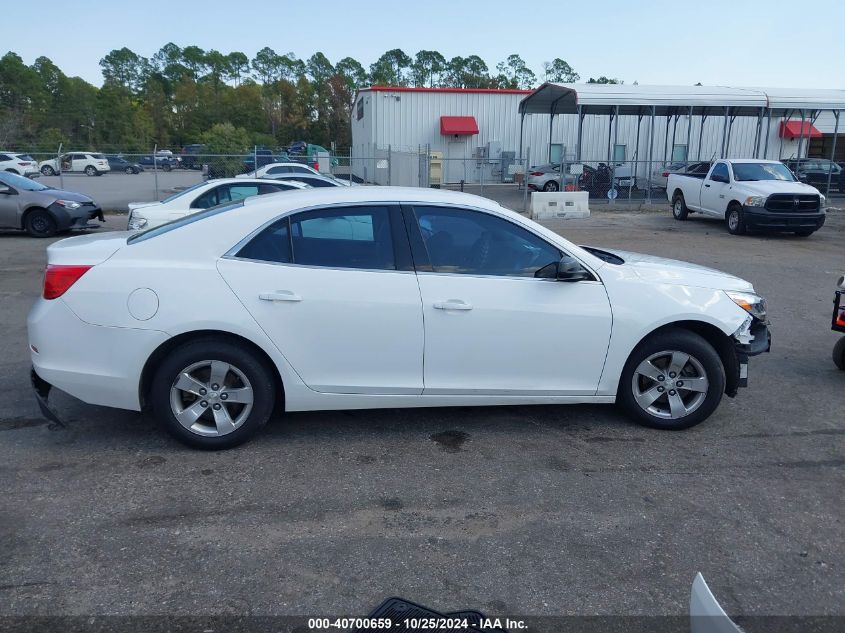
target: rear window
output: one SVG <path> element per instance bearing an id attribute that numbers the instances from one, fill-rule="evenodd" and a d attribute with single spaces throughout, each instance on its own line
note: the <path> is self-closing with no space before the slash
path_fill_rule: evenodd
<path id="1" fill-rule="evenodd" d="M 243 199 L 236 202 L 209 208 L 172 221 L 154 228 L 141 232 L 131 236 L 127 239 L 127 244 L 132 244 L 142 242 L 169 232 L 179 228 L 233 209 L 243 207 L 244 201 Z"/>

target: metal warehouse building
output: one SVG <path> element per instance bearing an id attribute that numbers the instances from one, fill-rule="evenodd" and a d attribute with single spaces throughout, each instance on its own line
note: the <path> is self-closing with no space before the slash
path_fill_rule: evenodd
<path id="1" fill-rule="evenodd" d="M 576 84 L 544 84 L 535 91 L 437 88 L 374 87 L 358 91 L 352 113 L 353 171 L 364 179 L 385 184 L 415 184 L 422 168 L 417 156 L 428 149 L 442 164 L 442 182 L 504 182 L 513 172 L 512 164 L 522 164 L 525 158 L 530 166 L 559 160 L 593 163 L 604 162 L 639 179 L 647 179 L 650 169 L 669 162 L 704 160 L 721 157 L 754 157 L 780 159 L 808 156 L 845 159 L 845 121 L 839 127 L 839 111 L 845 108 L 845 90 L 803 90 L 691 86 L 659 86 Z"/>

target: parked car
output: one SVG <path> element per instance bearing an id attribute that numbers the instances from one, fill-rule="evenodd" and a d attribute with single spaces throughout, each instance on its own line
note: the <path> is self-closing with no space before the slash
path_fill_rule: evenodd
<path id="1" fill-rule="evenodd" d="M 671 203 L 673 215 L 677 220 L 685 220 L 692 211 L 724 220 L 730 233 L 738 236 L 754 229 L 789 232 L 808 237 L 825 223 L 825 198 L 816 188 L 796 181 L 791 171 L 780 162 L 754 159 L 717 160 L 706 174 L 670 174 L 668 178 L 667 196 Z"/>
<path id="2" fill-rule="evenodd" d="M 712 163 L 709 161 L 703 162 L 686 163 L 680 162 L 672 163 L 664 168 L 659 168 L 653 171 L 651 180 L 652 186 L 657 188 L 666 189 L 668 181 L 668 177 L 671 173 L 692 174 L 697 174 L 706 175 L 710 168 Z"/>
<path id="3" fill-rule="evenodd" d="M 43 161 L 39 163 L 39 171 L 46 176 L 52 176 L 57 174 L 60 170 L 66 173 L 84 173 L 88 176 L 99 176 L 111 170 L 108 161 L 103 154 L 94 152 L 71 152 L 62 155 L 57 159 L 51 159 Z"/>
<path id="4" fill-rule="evenodd" d="M 845 192 L 845 170 L 838 164 L 827 159 L 807 158 L 798 160 L 792 159 L 786 160 L 782 162 L 793 171 L 799 181 L 809 184 L 821 190 L 826 190 L 829 178 L 831 190 L 836 190 L 840 192 Z"/>
<path id="5" fill-rule="evenodd" d="M 560 164 L 549 163 L 544 165 L 531 167 L 528 173 L 527 186 L 532 191 L 557 192 L 560 187 Z M 574 185 L 577 181 L 577 177 L 569 173 L 564 176 L 565 185 Z"/>
<path id="6" fill-rule="evenodd" d="M 14 153 L 10 152 L 0 152 L 0 171 L 6 172 L 31 178 L 37 178 L 40 174 L 37 161 L 27 154 Z"/>
<path id="7" fill-rule="evenodd" d="M 172 156 L 166 155 L 159 153 L 154 156 L 152 155 L 144 155 L 139 157 L 138 162 L 142 166 L 150 168 L 154 167 L 163 171 L 168 172 L 180 166 L 180 161 Z"/>
<path id="8" fill-rule="evenodd" d="M 111 171 L 118 172 L 123 172 L 127 174 L 138 174 L 144 170 L 144 167 L 138 163 L 134 163 L 127 160 L 121 156 L 107 155 L 106 157 Z"/>
<path id="9" fill-rule="evenodd" d="M 350 182 L 340 180 L 327 175 L 319 174 L 295 173 L 268 176 L 264 178 L 276 182 L 282 182 L 295 181 L 300 182 L 315 188 L 328 187 L 346 187 L 350 186 Z"/>
<path id="10" fill-rule="evenodd" d="M 254 173 L 256 160 L 257 159 L 259 169 L 272 164 L 284 162 L 289 162 L 290 160 L 286 153 L 274 154 L 272 150 L 266 149 L 258 149 L 244 158 L 244 171 L 248 173 Z"/>
<path id="11" fill-rule="evenodd" d="M 207 146 L 204 144 L 190 144 L 183 147 L 181 154 L 181 164 L 186 169 L 201 169 L 203 161 L 201 155 L 206 152 Z"/>
<path id="12" fill-rule="evenodd" d="M 152 228 L 208 208 L 253 196 L 292 190 L 307 188 L 304 184 L 297 182 L 277 182 L 265 180 L 244 180 L 231 178 L 205 181 L 199 184 L 176 193 L 160 202 L 134 203 L 129 204 L 128 230 L 138 230 Z"/>
<path id="13" fill-rule="evenodd" d="M 98 218 L 104 222 L 102 210 L 89 196 L 73 192 L 50 188 L 31 179 L 7 172 L 0 172 L 0 228 L 24 230 L 34 237 L 50 237 L 56 234 L 74 229 L 93 228 L 88 224 L 91 219 Z"/>
<path id="14" fill-rule="evenodd" d="M 238 178 L 271 178 L 282 175 L 297 174 L 321 175 L 319 171 L 307 165 L 301 163 L 289 161 L 285 162 L 284 161 L 267 164 L 261 167 L 256 171 L 237 175 Z"/>
<path id="15" fill-rule="evenodd" d="M 620 403 L 636 422 L 661 429 L 684 429 L 702 422 L 715 411 L 725 393 L 733 397 L 747 382 L 748 358 L 769 349 L 766 304 L 748 281 L 711 269 L 645 255 L 581 247 L 489 199 L 443 190 L 390 187 L 340 187 L 255 197 L 206 210 L 133 236 L 113 232 L 50 245 L 43 294 L 29 313 L 28 328 L 35 390 L 47 416 L 50 384 L 88 403 L 137 411 L 147 407 L 175 437 L 195 447 L 218 450 L 244 442 L 266 423 L 273 411 L 525 404 Z"/>

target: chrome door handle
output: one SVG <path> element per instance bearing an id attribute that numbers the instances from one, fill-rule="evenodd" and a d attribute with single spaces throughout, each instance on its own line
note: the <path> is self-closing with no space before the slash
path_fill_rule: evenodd
<path id="1" fill-rule="evenodd" d="M 302 300 L 302 297 L 290 291 L 284 290 L 280 291 L 277 291 L 259 294 L 259 299 L 274 302 L 278 301 L 297 302 Z"/>
<path id="2" fill-rule="evenodd" d="M 432 305 L 435 309 L 446 310 L 452 310 L 465 311 L 472 310 L 472 305 L 464 301 L 452 299 L 451 300 L 436 302 Z"/>

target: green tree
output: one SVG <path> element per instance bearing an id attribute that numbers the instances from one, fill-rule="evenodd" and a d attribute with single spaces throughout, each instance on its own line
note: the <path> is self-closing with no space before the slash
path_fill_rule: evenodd
<path id="1" fill-rule="evenodd" d="M 500 87 L 511 88 L 530 88 L 536 83 L 536 76 L 527 66 L 523 59 L 517 54 L 511 54 L 505 61 L 501 62 L 497 65 L 497 70 L 500 74 L 499 77 L 504 79 L 505 82 L 499 81 Z"/>
<path id="2" fill-rule="evenodd" d="M 411 58 L 400 49 L 396 48 L 386 52 L 374 63 L 370 67 L 370 77 L 372 84 L 376 85 L 397 86 L 404 86 L 408 84 L 407 77 L 408 71 L 412 63 Z"/>
<path id="3" fill-rule="evenodd" d="M 249 58 L 242 52 L 236 51 L 230 53 L 227 55 L 228 67 L 228 74 L 227 79 L 234 81 L 236 85 L 240 85 L 242 80 L 247 74 L 249 70 Z"/>
<path id="4" fill-rule="evenodd" d="M 552 62 L 543 62 L 544 81 L 556 83 L 572 83 L 576 82 L 580 79 L 580 75 L 565 61 L 559 58 L 555 58 Z"/>
<path id="5" fill-rule="evenodd" d="M 362 65 L 356 60 L 350 57 L 346 57 L 337 62 L 334 70 L 343 77 L 348 90 L 352 92 L 358 88 L 364 87 L 367 83 L 368 76 L 366 71 Z"/>
<path id="6" fill-rule="evenodd" d="M 147 72 L 148 60 L 138 55 L 126 47 L 110 51 L 99 63 L 106 83 L 121 87 L 131 92 L 137 92 L 143 84 Z"/>
<path id="7" fill-rule="evenodd" d="M 609 78 L 605 76 L 601 76 L 596 79 L 590 77 L 587 82 L 591 84 L 624 84 L 624 81 L 616 78 Z"/>
<path id="8" fill-rule="evenodd" d="M 446 70 L 447 63 L 443 55 L 436 51 L 426 50 L 419 50 L 416 55 L 413 63 L 411 67 L 411 72 L 413 84 L 418 87 L 433 87 L 438 84 L 442 73 Z"/>

